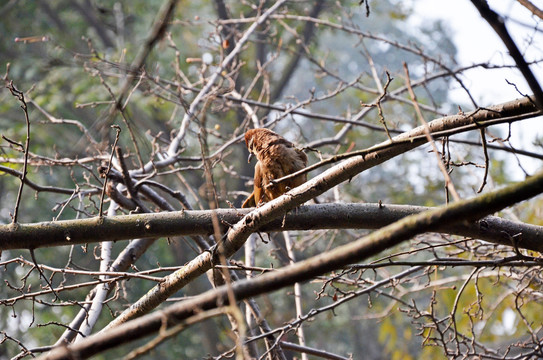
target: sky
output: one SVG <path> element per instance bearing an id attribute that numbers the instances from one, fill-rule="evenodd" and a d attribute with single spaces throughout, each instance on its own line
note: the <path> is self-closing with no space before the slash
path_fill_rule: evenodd
<path id="1" fill-rule="evenodd" d="M 412 20 L 416 23 L 421 23 L 429 18 L 442 19 L 449 27 L 458 51 L 457 59 L 461 65 L 469 65 L 481 62 L 490 62 L 496 64 L 514 64 L 501 40 L 487 22 L 483 20 L 477 10 L 469 0 L 412 0 L 415 11 L 419 15 Z M 521 96 L 513 86 L 507 84 L 507 80 L 516 84 L 521 92 L 525 94 L 532 93 L 521 74 L 515 70 L 484 70 L 477 68 L 466 73 L 462 78 L 474 97 L 479 106 L 487 106 L 513 100 Z M 543 24 L 539 24 L 542 31 L 538 31 L 533 28 L 536 24 L 530 12 L 514 0 L 489 0 L 489 4 L 492 9 L 503 15 L 507 15 L 510 19 L 519 20 L 530 26 L 523 26 L 514 21 L 505 21 L 508 30 L 521 50 L 529 49 L 526 53 L 526 57 L 532 59 L 543 58 Z M 542 153 L 542 149 L 532 145 L 536 137 L 543 138 L 543 118 L 538 118 L 521 122 L 521 126 L 515 126 L 511 143 L 519 148 Z M 471 104 L 463 89 L 453 89 L 450 94 L 450 101 L 462 104 Z M 541 161 L 533 160 L 522 157 L 522 166 L 531 174 L 541 167 Z M 530 68 L 543 85 L 543 65 L 534 65 Z M 517 172 L 519 180 L 524 177 L 523 171 L 513 165 L 512 170 Z M 531 0 L 537 6 L 543 9 L 543 0 Z M 463 108 L 464 111 L 472 110 Z"/>
<path id="2" fill-rule="evenodd" d="M 487 22 L 482 19 L 476 9 L 469 0 L 413 0 L 416 14 L 423 14 L 414 21 L 424 21 L 426 17 L 442 19 L 452 30 L 453 38 L 459 52 L 458 57 L 459 62 L 464 65 L 489 61 L 498 64 L 511 64 L 512 60 L 502 42 Z M 501 71 L 482 71 L 476 69 L 469 72 L 469 87 L 473 90 L 477 101 L 484 105 L 494 104 L 510 100 L 519 96 L 514 87 L 507 85 L 505 79 L 516 83 L 524 93 L 531 93 L 519 72 L 507 70 Z M 489 1 L 490 7 L 502 14 L 507 14 L 514 19 L 521 19 L 532 26 L 531 13 L 513 0 Z M 532 30 L 508 21 L 507 26 L 520 48 L 524 49 L 529 35 L 533 34 Z M 459 90 L 451 94 L 451 99 L 465 101 L 466 96 Z M 542 67 L 531 67 L 535 73 L 539 72 L 539 78 L 541 79 Z M 540 33 L 537 37 L 539 41 L 543 41 L 543 34 Z M 536 56 L 532 50 L 529 55 Z"/>

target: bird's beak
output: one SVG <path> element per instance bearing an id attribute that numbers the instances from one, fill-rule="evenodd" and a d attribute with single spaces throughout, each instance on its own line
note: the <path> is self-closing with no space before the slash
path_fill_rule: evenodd
<path id="1" fill-rule="evenodd" d="M 248 161 L 248 163 L 250 163 L 253 156 L 253 153 L 249 152 Z"/>

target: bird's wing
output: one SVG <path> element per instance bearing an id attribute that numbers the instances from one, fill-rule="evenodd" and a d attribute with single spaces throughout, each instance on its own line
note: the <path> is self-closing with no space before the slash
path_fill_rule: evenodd
<path id="1" fill-rule="evenodd" d="M 263 191 L 264 191 L 263 187 L 267 184 L 263 170 L 262 162 L 258 161 L 255 166 L 254 183 L 254 197 L 255 207 L 262 201 L 266 203 L 267 199 L 263 198 L 265 196 Z"/>

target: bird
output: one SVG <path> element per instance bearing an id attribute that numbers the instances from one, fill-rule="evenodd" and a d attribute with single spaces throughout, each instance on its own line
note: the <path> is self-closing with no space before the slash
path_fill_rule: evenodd
<path id="1" fill-rule="evenodd" d="M 306 167 L 308 160 L 306 154 L 292 143 L 273 131 L 263 128 L 255 128 L 247 131 L 244 136 L 246 145 L 249 152 L 248 162 L 251 161 L 252 156 L 256 156 L 258 161 L 255 166 L 254 181 L 254 190 L 242 205 L 242 208 L 254 207 L 259 206 L 282 195 L 289 190 L 302 184 L 307 181 L 307 175 L 303 174 L 279 183 L 274 183 L 275 180 L 296 172 Z"/>

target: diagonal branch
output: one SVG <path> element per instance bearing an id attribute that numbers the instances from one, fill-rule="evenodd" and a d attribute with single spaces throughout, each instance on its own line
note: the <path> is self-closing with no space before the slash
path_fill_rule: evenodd
<path id="1" fill-rule="evenodd" d="M 517 0 L 519 3 L 525 7 L 530 11 L 536 16 L 543 20 L 543 11 L 532 3 L 531 1 L 527 0 Z"/>
<path id="2" fill-rule="evenodd" d="M 533 103 L 531 98 L 526 97 L 497 105 L 487 108 L 479 108 L 469 113 L 449 116 L 434 120 L 429 123 L 430 129 L 430 135 L 435 138 L 449 136 L 472 130 L 484 128 L 503 123 L 510 123 L 521 120 L 538 116 L 542 114 Z M 419 126 L 419 127 L 403 133 L 393 138 L 392 141 L 386 141 L 366 149 L 354 151 L 349 153 L 340 154 L 321 161 L 296 172 L 279 179 L 275 179 L 275 184 L 311 171 L 320 167 L 346 159 L 361 156 L 365 159 L 368 156 L 381 155 L 389 150 L 395 154 L 394 156 L 408 151 L 427 142 L 427 136 L 425 132 L 425 126 Z"/>

